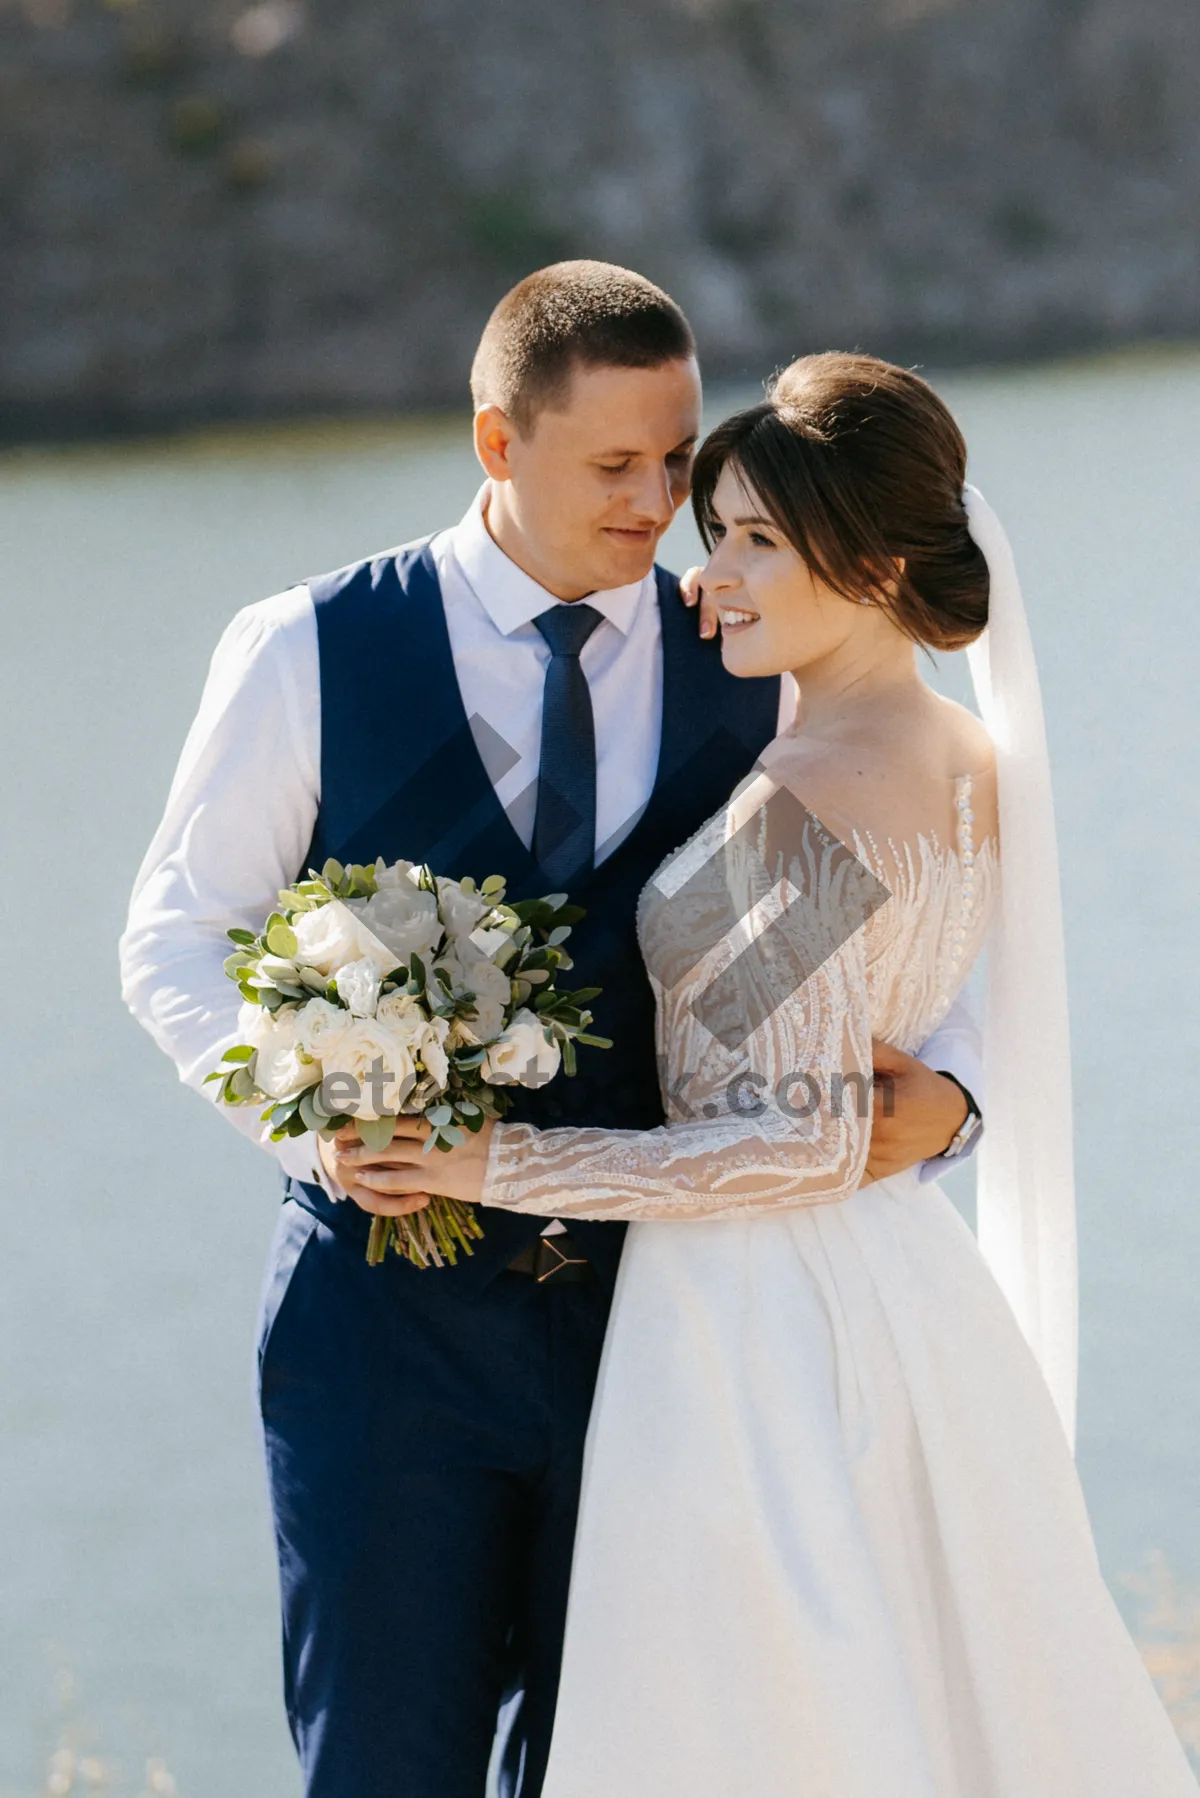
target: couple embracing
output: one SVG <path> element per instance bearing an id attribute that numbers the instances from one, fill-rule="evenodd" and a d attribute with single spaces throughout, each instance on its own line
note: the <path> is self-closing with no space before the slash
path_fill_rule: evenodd
<path id="1" fill-rule="evenodd" d="M 522 1798 L 1182 1798 L 1194 1778 L 1100 1575 L 1074 1466 L 1075 1290 L 1066 1022 L 1055 843 L 1037 680 L 1009 547 L 995 514 L 966 482 L 966 445 L 943 403 L 915 375 L 860 354 L 804 357 L 699 445 L 700 380 L 689 325 L 669 296 L 630 271 L 583 261 L 538 271 L 504 298 L 486 327 L 471 375 L 483 489 L 459 525 L 244 608 L 226 630 L 134 894 L 121 952 L 126 1001 L 194 1086 L 239 1033 L 223 965 L 231 916 L 257 929 L 280 888 L 322 862 L 411 859 L 448 873 L 504 873 L 512 899 L 564 889 L 587 910 L 571 949 L 613 1050 L 582 1057 L 576 1078 L 517 1093 L 512 1112 L 448 1154 L 424 1155 L 425 1123 L 401 1118 L 386 1150 L 340 1136 L 278 1143 L 286 1193 L 266 1275 L 259 1341 L 260 1396 L 281 1574 L 286 1705 L 310 1798 L 482 1798 L 490 1776 Z M 432 1191 L 479 1206 L 485 1236 L 454 1268 L 365 1263 L 371 1216 L 420 1211 Z M 653 559 L 661 536 L 689 495 L 710 559 L 686 592 Z M 983 720 L 934 694 L 919 673 L 918 649 L 968 650 Z M 979 1244 L 939 1187 L 937 1174 L 980 1147 Z M 959 994 L 986 939 L 990 955 L 985 1041 Z"/>

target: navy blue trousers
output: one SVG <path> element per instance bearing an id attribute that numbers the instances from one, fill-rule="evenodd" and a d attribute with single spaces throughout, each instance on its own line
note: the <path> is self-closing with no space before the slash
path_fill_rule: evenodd
<path id="1" fill-rule="evenodd" d="M 362 1240 L 334 1232 L 291 1198 L 283 1205 L 265 1281 L 259 1336 L 260 1401 L 280 1569 L 286 1706 L 309 1798 L 483 1798 L 499 1713 L 506 1696 L 521 1692 L 503 1759 L 501 1792 L 537 1798 L 544 1777 L 558 1680 L 584 1440 L 611 1293 L 606 1283 L 539 1287 L 530 1277 L 504 1271 L 475 1293 L 439 1284 L 437 1268 L 418 1273 L 391 1256 L 377 1269 L 366 1266 Z"/>

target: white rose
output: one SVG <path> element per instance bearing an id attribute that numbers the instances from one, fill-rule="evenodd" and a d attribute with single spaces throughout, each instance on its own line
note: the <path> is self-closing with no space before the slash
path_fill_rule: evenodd
<path id="1" fill-rule="evenodd" d="M 444 1018 L 436 1017 L 428 1020 L 419 1042 L 419 1055 L 427 1074 L 433 1078 L 439 1089 L 444 1089 L 448 1080 L 449 1062 L 445 1045 L 450 1031 L 450 1022 Z"/>
<path id="2" fill-rule="evenodd" d="M 357 1082 L 357 1104 L 352 1096 L 340 1098 L 349 1113 L 369 1120 L 379 1116 L 397 1114 L 417 1078 L 414 1059 L 407 1042 L 376 1019 L 355 1019 L 337 1054 L 336 1064 L 325 1064 L 326 1083 L 335 1075 L 343 1075 Z M 334 1102 L 326 1087 L 326 1097 Z"/>
<path id="3" fill-rule="evenodd" d="M 297 939 L 296 964 L 310 967 L 326 977 L 333 975 L 345 965 L 365 958 L 371 960 L 383 975 L 394 965 L 394 959 L 387 948 L 349 905 L 339 900 L 333 901 L 296 916 L 291 927 Z"/>
<path id="4" fill-rule="evenodd" d="M 483 1080 L 496 1084 L 517 1084 L 535 1088 L 547 1084 L 559 1071 L 561 1053 L 558 1041 L 546 1041 L 545 1027 L 532 1011 L 522 1007 L 498 1040 L 490 1045 L 481 1068 Z"/>
<path id="5" fill-rule="evenodd" d="M 468 940 L 482 955 L 490 960 L 495 960 L 501 951 L 513 949 L 512 933 L 499 927 L 480 927 L 470 933 Z"/>
<path id="6" fill-rule="evenodd" d="M 453 946 L 435 965 L 445 968 L 457 997 L 468 991 L 474 994 L 474 1015 L 458 1022 L 466 1040 L 478 1043 L 490 1042 L 497 1037 L 503 1027 L 505 1011 L 511 1000 L 511 983 L 509 977 L 486 958 L 462 957 L 462 944 Z"/>
<path id="7" fill-rule="evenodd" d="M 464 892 L 459 881 L 439 876 L 436 881 L 440 909 L 448 930 L 452 937 L 468 937 L 491 908 L 490 901 L 483 899 L 477 892 L 471 893 Z"/>
<path id="8" fill-rule="evenodd" d="M 386 888 L 366 899 L 349 901 L 348 905 L 360 923 L 390 954 L 391 960 L 381 971 L 385 973 L 398 964 L 409 964 L 414 953 L 428 959 L 441 941 L 444 931 L 438 914 L 436 894 L 418 889 L 405 879 L 394 887 Z"/>
<path id="9" fill-rule="evenodd" d="M 267 1007 L 248 1001 L 243 1001 L 238 1012 L 239 1043 L 250 1045 L 257 1049 L 264 1046 L 272 1040 L 272 1015 Z"/>
<path id="10" fill-rule="evenodd" d="M 323 998 L 313 997 L 299 1010 L 297 1038 L 300 1046 L 319 1061 L 325 1062 L 337 1054 L 352 1027 L 353 1019 L 349 1011 Z"/>
<path id="11" fill-rule="evenodd" d="M 405 1042 L 413 1046 L 419 1041 L 428 1023 L 425 1008 L 416 996 L 401 992 L 393 991 L 383 995 L 378 1002 L 376 1013 L 377 1021 Z"/>
<path id="12" fill-rule="evenodd" d="M 390 865 L 385 864 L 381 858 L 377 858 L 375 866 L 377 891 L 392 890 L 402 885 L 413 885 L 419 876 L 419 866 L 409 861 L 401 859 Z"/>
<path id="13" fill-rule="evenodd" d="M 360 1017 L 369 1017 L 375 1014 L 379 994 L 380 972 L 376 965 L 370 958 L 365 957 L 344 965 L 337 973 L 335 983 L 339 995 L 351 1012 Z"/>
<path id="14" fill-rule="evenodd" d="M 289 1006 L 280 1009 L 270 1020 L 262 1041 L 257 1044 L 254 1065 L 254 1078 L 258 1086 L 271 1097 L 278 1099 L 286 1098 L 316 1083 L 322 1077 L 320 1061 L 305 1061 L 301 1059 L 301 1008 Z"/>

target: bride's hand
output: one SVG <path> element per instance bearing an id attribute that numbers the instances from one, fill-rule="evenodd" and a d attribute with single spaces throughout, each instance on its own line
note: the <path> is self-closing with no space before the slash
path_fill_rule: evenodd
<path id="1" fill-rule="evenodd" d="M 684 604 L 690 608 L 699 604 L 700 610 L 699 634 L 704 639 L 710 638 L 717 632 L 718 623 L 716 603 L 704 595 L 700 579 L 702 571 L 700 567 L 694 566 L 688 569 L 681 578 L 681 594 Z"/>
<path id="2" fill-rule="evenodd" d="M 338 1161 L 354 1181 L 347 1189 L 363 1208 L 384 1215 L 399 1215 L 422 1208 L 433 1194 L 475 1204 L 481 1198 L 494 1120 L 487 1119 L 478 1133 L 467 1133 L 463 1144 L 453 1149 L 423 1152 L 432 1128 L 420 1117 L 399 1117 L 396 1122 L 392 1141 L 384 1151 L 373 1150 L 360 1143 L 349 1145 Z"/>

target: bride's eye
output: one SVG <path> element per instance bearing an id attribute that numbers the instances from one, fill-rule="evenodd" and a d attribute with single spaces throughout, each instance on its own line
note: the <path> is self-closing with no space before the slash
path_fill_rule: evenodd
<path id="1" fill-rule="evenodd" d="M 601 464 L 597 465 L 601 472 L 610 475 L 620 475 L 628 471 L 630 465 L 629 461 L 625 461 L 615 465 L 609 465 Z"/>
<path id="2" fill-rule="evenodd" d="M 772 549 L 777 546 L 773 541 L 762 533 L 757 531 L 751 531 L 749 534 L 750 541 L 754 546 Z"/>
<path id="3" fill-rule="evenodd" d="M 716 522 L 712 522 L 709 527 L 709 533 L 714 543 L 723 540 L 726 534 L 726 528 L 721 524 Z"/>

